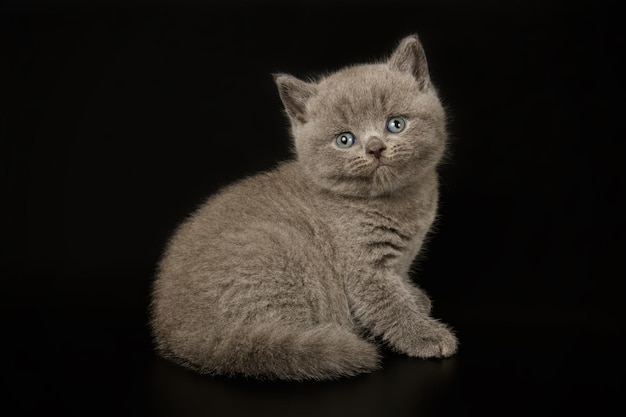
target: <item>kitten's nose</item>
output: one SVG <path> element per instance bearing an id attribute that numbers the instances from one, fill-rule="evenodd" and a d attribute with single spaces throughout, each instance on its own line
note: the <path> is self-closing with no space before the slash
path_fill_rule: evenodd
<path id="1" fill-rule="evenodd" d="M 367 142 L 366 147 L 366 153 L 375 156 L 379 160 L 382 154 L 382 153 L 386 148 L 385 144 L 379 139 L 377 138 L 372 138 Z"/>

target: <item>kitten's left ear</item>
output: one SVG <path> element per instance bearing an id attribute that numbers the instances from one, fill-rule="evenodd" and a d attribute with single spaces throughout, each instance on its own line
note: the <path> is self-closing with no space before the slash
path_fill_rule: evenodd
<path id="1" fill-rule="evenodd" d="M 402 72 L 407 72 L 414 76 L 418 84 L 421 91 L 426 91 L 430 84 L 430 80 L 427 62 L 425 53 L 417 35 L 412 35 L 403 39 L 393 53 L 388 62 L 389 68 Z"/>
<path id="2" fill-rule="evenodd" d="M 279 94 L 288 115 L 294 122 L 303 123 L 307 122 L 306 105 L 310 98 L 315 94 L 316 90 L 315 84 L 308 83 L 290 75 L 286 74 L 275 74 L 274 79 L 278 88 Z"/>

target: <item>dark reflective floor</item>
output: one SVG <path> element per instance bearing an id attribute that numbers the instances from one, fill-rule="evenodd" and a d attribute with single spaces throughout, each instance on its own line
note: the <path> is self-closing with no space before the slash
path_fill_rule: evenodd
<path id="1" fill-rule="evenodd" d="M 32 338 L 30 350 L 19 349 L 10 386 L 14 392 L 8 399 L 16 400 L 25 415 L 48 415 L 53 410 L 65 415 L 244 416 L 253 415 L 290 416 L 296 414 L 302 416 L 427 416 L 444 415 L 509 416 L 566 415 L 573 412 L 605 416 L 613 405 L 617 406 L 621 389 L 619 377 L 624 368 L 622 332 L 608 323 L 602 326 L 585 323 L 549 323 L 539 320 L 504 324 L 506 317 L 467 320 L 461 309 L 448 308 L 446 314 L 455 325 L 461 344 L 458 355 L 444 360 L 417 360 L 385 351 L 382 369 L 371 374 L 326 382 L 307 382 L 299 383 L 205 376 L 196 374 L 158 357 L 153 353 L 147 330 L 137 312 L 111 319 L 64 315 L 58 328 L 47 328 L 48 335 L 55 335 L 46 341 Z M 52 345 L 39 352 L 37 343 Z"/>

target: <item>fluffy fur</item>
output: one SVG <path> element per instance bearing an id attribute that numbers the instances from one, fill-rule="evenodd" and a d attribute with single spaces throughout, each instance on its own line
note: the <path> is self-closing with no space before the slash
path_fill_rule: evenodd
<path id="1" fill-rule="evenodd" d="M 429 77 L 425 55 L 416 35 L 403 39 L 386 62 L 348 67 L 312 83 L 282 73 L 274 77 L 290 123 L 296 156 L 275 169 L 232 184 L 210 198 L 178 228 L 167 246 L 154 284 L 151 311 L 153 335 L 160 354 L 201 373 L 288 379 L 326 379 L 372 371 L 380 365 L 376 342 L 381 341 L 400 353 L 419 358 L 446 357 L 455 353 L 458 341 L 448 327 L 430 316 L 430 299 L 409 279 L 409 270 L 436 215 L 438 194 L 436 167 L 444 152 L 446 140 L 445 114 Z M 399 115 L 407 121 L 404 131 L 395 134 L 386 129 L 388 119 Z M 334 139 L 340 132 L 351 132 L 356 140 L 350 148 L 339 148 Z"/>

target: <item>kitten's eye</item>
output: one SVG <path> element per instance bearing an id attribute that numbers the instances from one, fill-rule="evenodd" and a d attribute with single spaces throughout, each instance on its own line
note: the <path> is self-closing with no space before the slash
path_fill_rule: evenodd
<path id="1" fill-rule="evenodd" d="M 387 123 L 387 130 L 392 133 L 398 133 L 402 132 L 405 128 L 406 126 L 406 122 L 404 118 L 397 116 L 398 117 L 393 117 L 388 120 Z"/>
<path id="2" fill-rule="evenodd" d="M 354 143 L 355 139 L 354 135 L 350 132 L 343 132 L 336 136 L 335 140 L 336 144 L 339 148 L 347 148 L 351 147 Z"/>

